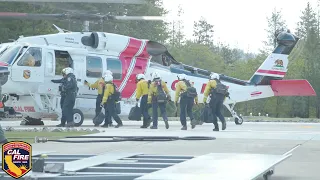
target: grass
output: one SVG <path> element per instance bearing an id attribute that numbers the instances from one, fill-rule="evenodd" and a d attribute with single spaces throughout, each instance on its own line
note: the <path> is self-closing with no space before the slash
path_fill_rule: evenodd
<path id="1" fill-rule="evenodd" d="M 5 135 L 9 142 L 10 141 L 24 141 L 30 143 L 34 143 L 34 138 L 37 136 L 42 137 L 46 137 L 52 139 L 61 139 L 67 136 L 77 136 L 89 134 L 93 133 L 91 132 L 34 132 L 16 131 L 18 132 L 12 131 L 8 131 L 10 132 L 5 132 Z"/>

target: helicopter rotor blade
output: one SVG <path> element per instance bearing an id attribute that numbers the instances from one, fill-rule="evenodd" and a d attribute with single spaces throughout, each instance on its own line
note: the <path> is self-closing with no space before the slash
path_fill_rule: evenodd
<path id="1" fill-rule="evenodd" d="M 68 18 L 66 14 L 35 14 L 25 13 L 7 12 L 0 12 L 0 19 L 23 19 L 40 20 L 55 20 L 64 19 Z"/>
<path id="2" fill-rule="evenodd" d="M 43 2 L 60 3 L 102 3 L 119 4 L 144 4 L 147 2 L 144 0 L 89 0 L 91 1 L 85 0 L 67 0 L 69 1 L 63 0 L 0 0 L 0 2 Z"/>
<path id="3" fill-rule="evenodd" d="M 165 17 L 159 16 L 107 16 L 107 19 L 116 20 L 136 20 L 140 21 L 138 20 L 147 21 L 164 21 L 165 19 Z"/>
<path id="4" fill-rule="evenodd" d="M 153 21 L 161 21 L 165 20 L 165 17 L 159 16 L 115 16 L 109 15 L 89 14 L 78 14 L 80 13 L 74 14 L 37 14 L 27 13 L 7 12 L 0 12 L 0 19 L 21 19 L 42 20 L 82 20 L 87 21 L 108 20 L 124 20 Z"/>

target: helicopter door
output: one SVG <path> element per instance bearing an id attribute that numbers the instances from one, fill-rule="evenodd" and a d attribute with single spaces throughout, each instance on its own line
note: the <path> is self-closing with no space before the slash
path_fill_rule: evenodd
<path id="1" fill-rule="evenodd" d="M 54 50 L 48 49 L 46 49 L 44 53 L 45 55 L 45 69 L 44 73 L 46 77 L 54 77 L 55 75 L 55 55 Z"/>
<path id="2" fill-rule="evenodd" d="M 12 70 L 12 72 L 11 76 L 13 81 L 30 82 L 44 82 L 44 65 L 45 65 L 42 60 L 42 57 L 44 57 L 42 49 L 38 47 L 30 47 L 17 62 L 13 65 Z"/>

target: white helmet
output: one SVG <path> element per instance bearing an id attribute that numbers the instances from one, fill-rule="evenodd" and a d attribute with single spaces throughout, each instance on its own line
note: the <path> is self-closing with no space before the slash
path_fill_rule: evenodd
<path id="1" fill-rule="evenodd" d="M 107 82 L 113 81 L 113 76 L 109 74 L 108 74 L 104 76 L 104 81 Z"/>
<path id="2" fill-rule="evenodd" d="M 102 78 L 103 77 L 104 77 L 109 74 L 109 75 L 113 75 L 113 74 L 110 70 L 106 70 L 103 74 Z"/>
<path id="3" fill-rule="evenodd" d="M 187 79 L 185 74 L 178 74 L 177 76 L 179 80 L 187 80 Z"/>
<path id="4" fill-rule="evenodd" d="M 137 74 L 136 77 L 137 80 L 144 79 L 145 79 L 145 75 L 143 74 Z"/>
<path id="5" fill-rule="evenodd" d="M 161 77 L 158 72 L 153 72 L 152 75 L 152 79 L 157 79 L 157 78 L 161 79 Z"/>
<path id="6" fill-rule="evenodd" d="M 215 73 L 213 73 L 210 75 L 210 79 L 213 79 L 211 80 L 216 79 L 220 79 L 220 78 L 219 74 Z"/>
<path id="7" fill-rule="evenodd" d="M 66 69 L 65 67 L 62 71 L 63 74 L 67 75 L 74 72 L 72 68 L 68 67 Z"/>

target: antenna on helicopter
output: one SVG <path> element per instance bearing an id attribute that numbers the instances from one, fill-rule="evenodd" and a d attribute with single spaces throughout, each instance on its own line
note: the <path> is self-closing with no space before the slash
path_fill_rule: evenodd
<path id="1" fill-rule="evenodd" d="M 60 28 L 54 24 L 53 25 L 59 32 L 60 33 L 64 33 L 64 30 Z"/>

